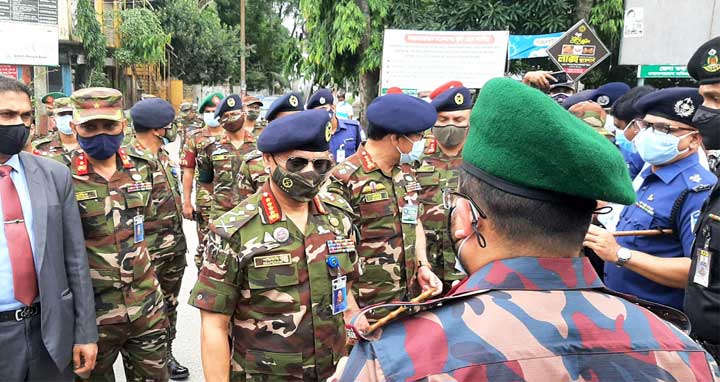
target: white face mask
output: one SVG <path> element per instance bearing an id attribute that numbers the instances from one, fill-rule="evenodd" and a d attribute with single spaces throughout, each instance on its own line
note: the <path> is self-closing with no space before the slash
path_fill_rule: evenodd
<path id="1" fill-rule="evenodd" d="M 204 122 L 207 126 L 212 128 L 217 127 L 221 124 L 220 123 L 214 116 L 214 112 L 205 112 L 207 113 L 203 113 L 203 120 Z"/>
<path id="2" fill-rule="evenodd" d="M 72 119 L 72 115 L 60 115 L 55 117 L 55 123 L 58 131 L 64 135 L 68 135 L 68 136 L 73 134 L 72 130 L 70 126 L 70 123 Z"/>

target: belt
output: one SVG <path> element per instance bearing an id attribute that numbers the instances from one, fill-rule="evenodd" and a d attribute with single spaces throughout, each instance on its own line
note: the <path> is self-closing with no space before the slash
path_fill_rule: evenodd
<path id="1" fill-rule="evenodd" d="M 10 311 L 0 312 L 0 322 L 17 321 L 22 321 L 29 318 L 36 316 L 40 314 L 40 303 L 36 303 L 30 306 L 25 306 L 19 309 Z"/>

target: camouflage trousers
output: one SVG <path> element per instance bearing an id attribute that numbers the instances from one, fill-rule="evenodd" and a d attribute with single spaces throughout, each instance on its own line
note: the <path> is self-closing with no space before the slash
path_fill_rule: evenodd
<path id="1" fill-rule="evenodd" d="M 198 208 L 201 217 L 201 221 L 196 221 L 196 226 L 198 237 L 198 245 L 196 249 L 196 253 L 194 257 L 194 261 L 199 273 L 202 264 L 203 256 L 206 248 L 205 243 L 205 239 L 209 231 L 210 211 L 210 207 L 202 206 Z"/>
<path id="2" fill-rule="evenodd" d="M 168 319 L 168 342 L 170 343 L 175 339 L 176 335 L 178 297 L 181 289 L 182 280 L 187 263 L 184 250 L 183 252 L 152 261 L 164 296 L 164 303 L 166 315 Z"/>
<path id="3" fill-rule="evenodd" d="M 169 380 L 168 370 L 166 366 L 167 356 L 167 320 L 163 308 L 135 321 L 118 324 L 98 325 L 99 340 L 96 365 L 89 378 L 84 381 L 101 382 L 115 382 L 113 366 L 119 352 L 122 356 L 126 378 L 127 382 L 164 382 Z"/>

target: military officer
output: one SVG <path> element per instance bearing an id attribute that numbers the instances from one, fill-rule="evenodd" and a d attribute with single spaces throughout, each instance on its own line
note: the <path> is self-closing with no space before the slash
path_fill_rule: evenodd
<path id="1" fill-rule="evenodd" d="M 210 216 L 211 222 L 233 208 L 244 199 L 239 191 L 239 184 L 238 180 L 240 167 L 245 155 L 256 149 L 255 138 L 250 130 L 244 129 L 247 116 L 241 97 L 236 94 L 231 94 L 222 100 L 215 112 L 216 117 L 224 130 L 224 135 L 216 140 L 208 141 L 200 148 L 197 160 L 198 182 L 204 187 L 209 184 L 212 189 L 212 198 Z"/>
<path id="2" fill-rule="evenodd" d="M 675 326 L 654 315 L 650 311 L 606 289 L 586 258 L 577 257 L 598 199 L 621 204 L 631 204 L 635 197 L 624 163 L 614 146 L 542 93 L 505 77 L 486 82 L 472 112 L 469 135 L 464 148 L 459 191 L 446 194 L 446 204 L 453 209 L 450 231 L 457 246 L 457 257 L 470 276 L 444 297 L 428 304 L 430 309 L 392 323 L 377 332 L 373 341 L 362 341 L 355 347 L 339 380 L 358 382 L 403 381 L 565 381 L 590 380 L 604 382 L 665 380 L 688 381 L 717 381 L 717 367 L 700 347 Z M 684 318 L 680 312 L 663 307 L 667 318 Z"/>
<path id="3" fill-rule="evenodd" d="M 43 96 L 39 101 L 46 107 L 46 113 L 38 118 L 33 135 L 33 139 L 40 140 L 56 130 L 53 118 L 55 100 L 68 97 L 63 92 L 52 92 Z"/>
<path id="4" fill-rule="evenodd" d="M 318 194 L 320 187 L 333 165 L 328 149 L 330 136 L 329 115 L 323 111 L 305 111 L 270 122 L 258 140 L 258 147 L 272 170 L 271 180 L 264 184 L 260 190 L 212 223 L 203 265 L 198 280 L 191 293 L 189 303 L 202 311 L 202 355 L 205 378 L 210 381 L 322 381 L 332 374 L 339 359 L 346 351 L 345 321 L 357 308 L 351 291 L 351 283 L 357 278 L 355 241 L 350 214 L 352 210 L 345 201 L 331 194 Z M 232 325 L 232 352 L 228 347 L 228 327 Z"/>
<path id="5" fill-rule="evenodd" d="M 260 114 L 260 110 L 264 104 L 260 100 L 260 99 L 254 96 L 247 95 L 242 98 L 243 109 L 246 115 L 245 121 L 243 128 L 252 134 L 256 137 L 258 137 L 262 131 L 265 126 L 259 126 L 258 121 Z"/>
<path id="6" fill-rule="evenodd" d="M 432 105 L 437 112 L 437 120 L 431 130 L 431 135 L 426 136 L 424 155 L 415 168 L 416 178 L 422 187 L 418 195 L 424 211 L 421 217 L 427 243 L 427 256 L 434 273 L 444 282 L 444 290 L 448 290 L 452 282 L 464 278 L 465 274 L 455 269 L 455 258 L 451 243 L 446 235 L 447 213 L 442 204 L 442 191 L 446 188 L 457 189 L 459 171 L 462 161 L 460 154 L 468 132 L 470 111 L 472 107 L 472 101 L 469 90 L 457 82 L 451 82 L 440 87 L 431 93 Z"/>
<path id="7" fill-rule="evenodd" d="M 180 147 L 184 147 L 185 138 L 193 131 L 202 128 L 203 122 L 201 118 L 197 114 L 197 105 L 190 102 L 183 102 L 180 106 L 178 115 L 175 120 L 175 122 L 178 126 L 178 132 L 181 138 Z"/>
<path id="8" fill-rule="evenodd" d="M 220 126 L 220 122 L 215 118 L 214 113 L 224 96 L 220 93 L 214 93 L 207 96 L 200 105 L 198 111 L 203 115 L 204 127 L 189 133 L 186 139 L 181 156 L 182 177 L 183 215 L 185 219 L 196 220 L 199 243 L 195 257 L 198 270 L 200 266 L 199 260 L 204 252 L 203 243 L 209 221 L 209 216 L 212 199 L 212 185 L 205 183 L 196 185 L 195 209 L 191 200 L 192 190 L 195 183 L 196 175 L 197 156 L 200 148 L 213 141 L 222 135 L 224 130 Z"/>
<path id="9" fill-rule="evenodd" d="M 590 126 L 597 132 L 609 140 L 612 140 L 613 136 L 608 130 L 604 128 L 606 121 L 608 117 L 607 114 L 601 105 L 593 101 L 584 101 L 574 105 L 568 109 L 568 111 Z"/>
<path id="10" fill-rule="evenodd" d="M 57 131 L 51 133 L 47 136 L 33 142 L 34 148 L 43 154 L 52 156 L 78 148 L 77 140 L 73 134 L 70 124 L 72 117 L 72 109 L 71 102 L 69 97 L 55 99 L 52 119 L 57 129 Z"/>
<path id="11" fill-rule="evenodd" d="M 264 163 L 261 151 L 256 150 L 246 154 L 240 167 L 239 184 L 239 198 L 241 200 L 257 192 L 269 177 L 269 167 Z M 269 108 L 266 115 L 266 120 L 271 121 L 302 111 L 303 109 L 301 96 L 298 93 L 292 92 L 284 95 L 273 102 Z"/>
<path id="12" fill-rule="evenodd" d="M 692 324 L 691 336 L 704 346 L 714 357 L 720 363 L 720 255 L 718 251 L 720 247 L 720 200 L 717 184 L 705 204 L 695 229 L 696 239 L 691 253 L 692 257 L 685 295 L 685 311 Z M 720 150 L 720 37 L 716 37 L 699 47 L 688 62 L 688 71 L 692 77 L 700 83 L 699 91 L 705 100 L 693 116 L 693 123 L 699 130 L 703 138 L 704 145 L 707 150 Z"/>
<path id="13" fill-rule="evenodd" d="M 114 381 L 113 365 L 118 354 L 122 354 L 127 380 L 164 381 L 168 379 L 166 364 L 166 336 L 167 324 L 162 291 L 148 251 L 145 233 L 145 222 L 158 213 L 154 201 L 161 191 L 152 174 L 158 170 L 153 162 L 121 146 L 125 121 L 122 110 L 122 95 L 118 90 L 106 88 L 86 88 L 72 93 L 73 113 L 72 127 L 81 148 L 67 155 L 72 174 L 84 233 L 95 299 L 95 305 L 99 335 L 97 365 L 88 379 L 92 381 Z"/>
<path id="14" fill-rule="evenodd" d="M 686 285 L 690 266 L 691 247 L 695 237 L 693 230 L 699 219 L 701 206 L 718 178 L 699 163 L 698 149 L 702 143 L 702 139 L 692 121 L 693 116 L 703 101 L 696 88 L 668 88 L 647 94 L 636 101 L 635 105 L 644 116 L 642 120 L 638 120 L 641 130 L 634 141 L 640 155 L 650 166 L 639 174 L 644 180 L 637 191 L 637 203 L 623 209 L 616 230 L 623 231 L 661 229 L 672 229 L 673 233 L 668 235 L 615 237 L 608 231 L 591 225 L 584 244 L 605 261 L 605 282 L 611 289 L 679 309 L 683 308 L 684 289 Z"/>
<path id="15" fill-rule="evenodd" d="M 333 134 L 330 143 L 330 151 L 337 163 L 341 162 L 356 152 L 358 147 L 365 139 L 364 133 L 358 121 L 338 117 L 332 93 L 329 89 L 321 88 L 309 97 L 306 107 L 308 110 L 321 108 L 327 110 L 331 117 L 331 121 L 333 128 Z"/>
<path id="16" fill-rule="evenodd" d="M 172 344 L 176 334 L 178 296 L 180 292 L 183 274 L 187 264 L 186 259 L 187 246 L 182 227 L 182 211 L 176 171 L 176 166 L 165 147 L 167 143 L 174 141 L 177 137 L 177 126 L 173 124 L 175 113 L 171 104 L 161 98 L 149 98 L 136 103 L 130 111 L 134 122 L 135 136 L 128 150 L 144 156 L 150 161 L 156 162 L 156 169 L 153 173 L 153 181 L 159 191 L 153 195 L 153 203 L 156 208 L 155 214 L 145 218 L 145 232 L 147 247 L 165 298 L 165 308 L 169 323 L 167 340 L 168 354 L 168 370 L 171 379 L 181 379 L 189 376 L 189 370 L 176 360 L 172 351 Z"/>
<path id="17" fill-rule="evenodd" d="M 419 295 L 421 290 L 436 289 L 436 294 L 441 292 L 442 282 L 433 272 L 426 255 L 426 242 L 421 217 L 423 213 L 419 197 L 422 187 L 413 174 L 410 164 L 419 159 L 424 149 L 423 132 L 433 126 L 437 119 L 437 113 L 429 103 L 405 94 L 388 94 L 375 99 L 368 108 L 368 141 L 359 147 L 357 152 L 338 165 L 333 171 L 328 190 L 339 195 L 351 204 L 356 215 L 355 222 L 360 231 L 361 240 L 358 252 L 363 273 L 353 287 L 360 307 L 391 301 L 408 299 Z M 387 312 L 376 309 L 369 319 L 374 321 Z"/>

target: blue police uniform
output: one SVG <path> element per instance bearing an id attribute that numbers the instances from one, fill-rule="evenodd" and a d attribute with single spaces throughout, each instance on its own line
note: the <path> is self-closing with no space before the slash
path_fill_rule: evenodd
<path id="1" fill-rule="evenodd" d="M 645 163 L 638 153 L 634 151 L 629 151 L 622 148 L 619 148 L 622 155 L 628 167 L 629 174 L 631 179 L 634 179 L 640 172 L 644 168 Z"/>
<path id="2" fill-rule="evenodd" d="M 338 118 L 338 124 L 337 129 L 331 138 L 330 143 L 330 152 L 334 157 L 337 162 L 341 162 L 346 158 L 354 154 L 357 150 L 361 142 L 364 141 L 364 135 L 359 122 L 352 120 Z"/>
<path id="3" fill-rule="evenodd" d="M 660 168 L 653 174 L 651 166 L 640 173 L 645 179 L 636 193 L 638 201 L 633 205 L 624 208 L 616 231 L 645 230 L 663 228 L 672 228 L 676 235 L 618 237 L 616 242 L 623 247 L 643 252 L 663 258 L 690 257 L 694 236 L 693 229 L 704 201 L 709 195 L 710 189 L 717 181 L 717 177 L 699 164 L 699 154 L 695 154 L 671 164 Z M 684 290 L 664 286 L 654 282 L 628 269 L 618 267 L 614 264 L 606 263 L 604 268 L 606 285 L 611 289 L 680 309 L 683 308 Z M 684 201 L 678 204 L 678 199 L 684 194 Z M 679 207 L 673 207 L 677 202 Z"/>

